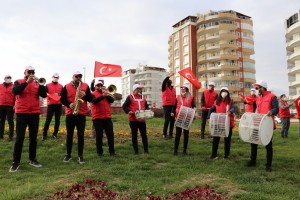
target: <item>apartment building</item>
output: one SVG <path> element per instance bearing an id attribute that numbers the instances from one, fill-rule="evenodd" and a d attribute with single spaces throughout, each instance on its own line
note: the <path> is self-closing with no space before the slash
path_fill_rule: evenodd
<path id="1" fill-rule="evenodd" d="M 123 96 L 122 103 L 123 103 L 129 94 L 132 94 L 132 86 L 137 83 L 140 84 L 144 86 L 143 91 L 143 95 L 146 96 L 148 104 L 152 107 L 155 108 L 162 108 L 161 89 L 162 83 L 163 81 L 169 73 L 163 68 L 144 65 L 140 65 L 140 66 L 134 69 L 130 69 L 123 72 L 122 77 L 122 98 Z"/>
<path id="2" fill-rule="evenodd" d="M 208 11 L 207 13 L 201 14 L 200 13 L 193 17 L 188 17 L 190 26 L 196 29 L 196 34 L 190 34 L 189 46 L 196 46 L 196 52 L 192 51 L 190 52 L 189 57 L 198 80 L 201 84 L 202 88 L 196 92 L 197 107 L 200 107 L 200 98 L 202 93 L 207 87 L 207 82 L 214 81 L 216 84 L 215 90 L 220 90 L 220 88 L 225 86 L 229 88 L 231 96 L 238 105 L 238 106 L 242 112 L 244 109 L 244 103 L 240 102 L 240 95 L 246 95 L 249 93 L 253 83 L 255 83 L 255 60 L 250 57 L 254 54 L 253 25 L 251 17 L 231 10 L 226 11 Z M 172 54 L 176 54 L 175 42 L 169 40 L 169 63 L 170 71 L 177 71 L 176 68 L 177 67 L 175 58 Z M 178 27 L 173 27 L 173 37 L 176 38 Z M 182 65 L 179 60 L 179 70 L 188 66 Z M 181 26 L 184 26 L 181 20 L 180 22 Z"/>
<path id="3" fill-rule="evenodd" d="M 288 80 L 289 94 L 289 96 L 290 100 L 294 100 L 298 98 L 300 95 L 300 24 L 299 19 L 300 15 L 300 11 L 298 11 L 298 12 L 294 14 L 287 19 L 285 21 L 286 36 L 285 34 L 286 41 L 287 61 Z"/>

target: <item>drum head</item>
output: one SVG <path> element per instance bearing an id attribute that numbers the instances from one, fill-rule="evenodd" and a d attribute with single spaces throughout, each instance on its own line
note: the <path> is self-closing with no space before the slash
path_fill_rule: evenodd
<path id="1" fill-rule="evenodd" d="M 216 137 L 228 137 L 230 128 L 230 120 L 227 114 L 225 113 L 211 113 L 209 124 L 211 136 Z"/>
<path id="2" fill-rule="evenodd" d="M 241 139 L 245 142 L 250 142 L 250 138 L 253 130 L 253 123 L 254 125 L 253 118 L 253 114 L 255 113 L 244 113 L 241 118 L 240 120 L 239 127 L 239 135 Z"/>
<path id="3" fill-rule="evenodd" d="M 273 132 L 273 121 L 272 117 L 268 116 L 264 116 L 261 121 L 260 128 L 259 127 L 260 137 L 261 142 L 264 146 L 268 145 L 272 138 Z"/>

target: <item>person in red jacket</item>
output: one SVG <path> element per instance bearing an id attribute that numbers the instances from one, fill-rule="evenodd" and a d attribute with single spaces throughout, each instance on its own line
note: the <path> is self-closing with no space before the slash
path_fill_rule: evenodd
<path id="1" fill-rule="evenodd" d="M 72 81 L 64 86 L 62 91 L 61 98 L 61 103 L 65 106 L 66 122 L 67 136 L 66 140 L 67 148 L 67 153 L 64 158 L 62 162 L 68 162 L 72 159 L 71 152 L 72 154 L 72 149 L 74 130 L 76 126 L 77 131 L 78 145 L 78 161 L 80 165 L 86 163 L 83 157 L 84 141 L 84 134 L 86 123 L 86 116 L 88 113 L 88 109 L 87 102 L 92 102 L 92 96 L 88 84 L 82 82 L 82 73 L 78 71 L 74 72 L 72 77 Z M 78 87 L 80 83 L 81 83 L 78 95 L 78 98 L 82 100 L 82 103 L 75 102 Z M 76 106 L 76 104 L 79 105 L 79 114 L 73 113 Z"/>
<path id="2" fill-rule="evenodd" d="M 140 120 L 136 119 L 135 112 L 139 110 L 148 110 L 149 108 L 146 98 L 143 94 L 142 96 L 142 90 L 143 86 L 138 84 L 134 84 L 132 89 L 133 93 L 127 97 L 122 107 L 125 113 L 128 114 L 129 125 L 131 129 L 132 139 L 133 148 L 136 155 L 139 153 L 138 146 L 138 142 L 137 138 L 138 132 L 139 129 L 142 139 L 142 141 L 144 149 L 144 153 L 147 154 L 149 153 L 148 148 L 148 143 L 146 125 L 146 121 L 144 120 Z"/>
<path id="3" fill-rule="evenodd" d="M 288 137 L 288 133 L 290 125 L 290 116 L 291 118 L 290 112 L 290 108 L 293 104 L 294 103 L 289 104 L 287 101 L 286 95 L 284 94 L 283 93 L 280 97 L 279 106 L 279 116 L 281 119 L 282 125 L 281 132 L 281 136 L 282 138 L 286 138 Z"/>
<path id="4" fill-rule="evenodd" d="M 224 138 L 224 159 L 229 159 L 231 144 L 232 128 L 233 130 L 234 124 L 234 114 L 235 110 L 233 101 L 230 97 L 230 95 L 229 91 L 227 87 L 222 87 L 218 96 L 213 106 L 210 108 L 208 118 L 209 118 L 211 113 L 213 112 L 220 113 L 226 113 L 229 117 L 230 121 L 229 136 Z M 214 136 L 213 139 L 212 149 L 212 153 L 210 159 L 217 159 L 217 153 L 220 140 L 220 137 Z"/>
<path id="5" fill-rule="evenodd" d="M 164 112 L 164 119 L 165 119 L 163 131 L 163 138 L 166 139 L 170 138 L 169 139 L 173 138 L 174 121 L 175 121 L 174 117 L 171 116 L 171 112 L 176 100 L 176 93 L 175 89 L 172 85 L 172 80 L 169 78 L 175 74 L 173 72 L 171 75 L 166 77 L 163 82 L 162 85 L 162 104 Z M 169 136 L 167 135 L 168 127 L 169 126 Z"/>
<path id="6" fill-rule="evenodd" d="M 191 108 L 195 108 L 194 98 L 193 95 L 190 94 L 190 89 L 188 84 L 185 84 L 181 86 L 181 94 L 177 96 L 176 101 L 173 107 L 172 111 L 171 116 L 175 117 L 176 120 L 178 116 L 178 115 L 181 105 Z M 178 149 L 180 141 L 181 134 L 182 132 L 182 128 L 180 127 L 176 127 L 176 132 L 174 148 L 174 155 L 178 155 Z M 187 149 L 189 137 L 189 130 L 183 130 L 184 137 L 183 154 L 186 155 L 187 153 Z"/>
<path id="7" fill-rule="evenodd" d="M 115 155 L 114 142 L 114 136 L 113 125 L 111 117 L 111 109 L 110 104 L 114 102 L 114 98 L 112 95 L 108 94 L 104 86 L 103 85 L 103 81 L 101 80 L 97 80 L 94 85 L 96 91 L 92 92 L 93 101 L 92 99 L 91 109 L 93 125 L 94 125 L 96 132 L 96 141 L 97 153 L 99 157 L 102 157 L 103 153 L 103 147 L 102 149 L 103 139 L 103 130 L 105 130 L 108 142 L 109 150 L 110 155 L 113 156 Z"/>
<path id="8" fill-rule="evenodd" d="M 202 109 L 201 107 L 202 112 L 201 119 L 201 124 L 200 139 L 204 139 L 205 128 L 208 115 L 209 110 L 214 103 L 214 102 L 216 99 L 218 94 L 214 91 L 215 83 L 213 82 L 209 82 L 208 87 L 202 94 L 201 99 L 201 103 Z"/>
<path id="9" fill-rule="evenodd" d="M 16 139 L 14 147 L 13 159 L 13 163 L 9 171 L 10 172 L 16 172 L 19 168 L 25 134 L 28 125 L 29 131 L 29 164 L 35 167 L 42 167 L 42 165 L 37 161 L 36 157 L 37 137 L 39 126 L 40 104 L 39 100 L 39 96 L 46 98 L 46 89 L 44 85 L 38 83 L 34 75 L 36 70 L 31 66 L 27 66 L 24 73 L 25 77 L 14 82 L 13 90 L 12 91 L 16 98 L 15 104 L 16 122 Z"/>
<path id="10" fill-rule="evenodd" d="M 255 88 L 251 88 L 250 93 L 249 95 L 243 98 L 242 97 L 242 102 L 243 100 L 244 104 L 247 104 L 245 110 L 245 112 L 249 112 L 254 113 L 256 109 L 256 99 Z"/>
<path id="11" fill-rule="evenodd" d="M 0 86 L 0 139 L 3 139 L 5 126 L 5 121 L 7 117 L 7 119 L 9 127 L 9 141 L 13 141 L 14 129 L 14 109 L 13 109 L 15 102 L 15 97 L 12 91 L 13 86 L 10 75 L 5 75 L 4 80 L 4 81 Z"/>
<path id="12" fill-rule="evenodd" d="M 267 82 L 266 82 L 262 80 L 252 85 L 257 89 L 259 95 L 257 97 L 256 102 L 257 106 L 257 110 L 256 112 L 260 114 L 267 114 L 267 116 L 272 116 L 274 124 L 274 129 L 276 129 L 276 125 L 274 120 L 274 116 L 278 114 L 278 101 L 276 96 L 269 91 L 267 91 Z M 271 172 L 272 170 L 273 149 L 272 144 L 272 138 L 271 141 L 265 146 L 267 153 L 267 159 L 266 168 L 265 168 L 267 172 Z M 251 143 L 251 160 L 246 163 L 246 166 L 250 167 L 255 166 L 256 166 L 257 150 L 257 144 L 255 144 Z"/>
<path id="13" fill-rule="evenodd" d="M 55 117 L 55 122 L 53 134 L 53 138 L 57 138 L 58 136 L 58 132 L 60 124 L 60 119 L 62 112 L 62 105 L 59 98 L 61 95 L 62 90 L 63 86 L 62 85 L 58 83 L 59 78 L 59 74 L 58 73 L 54 73 L 52 77 L 52 82 L 47 84 L 46 87 L 47 93 L 49 94 L 47 97 L 47 115 L 43 131 L 43 140 L 47 140 L 47 132 L 53 116 L 54 113 Z M 58 99 L 54 99 L 53 97 L 58 97 Z"/>

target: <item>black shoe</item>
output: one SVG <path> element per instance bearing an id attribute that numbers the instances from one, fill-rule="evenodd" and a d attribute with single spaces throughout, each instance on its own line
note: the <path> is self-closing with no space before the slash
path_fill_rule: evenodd
<path id="1" fill-rule="evenodd" d="M 9 172 L 17 172 L 18 168 L 19 168 L 19 164 L 17 163 L 13 163 L 9 170 Z"/>
<path id="2" fill-rule="evenodd" d="M 185 149 L 183 152 L 183 155 L 187 155 L 187 151 Z"/>
<path id="3" fill-rule="evenodd" d="M 168 138 L 169 139 L 173 139 L 173 135 L 169 135 Z"/>
<path id="4" fill-rule="evenodd" d="M 104 155 L 99 153 L 97 154 L 99 158 L 102 158 L 103 156 Z"/>
<path id="5" fill-rule="evenodd" d="M 85 162 L 85 161 L 82 156 L 79 156 L 78 159 L 79 164 L 84 164 Z"/>
<path id="6" fill-rule="evenodd" d="M 164 140 L 167 140 L 168 138 L 168 136 L 164 134 L 163 137 Z"/>
<path id="7" fill-rule="evenodd" d="M 14 138 L 13 137 L 9 137 L 8 140 L 9 142 L 14 141 Z"/>
<path id="8" fill-rule="evenodd" d="M 229 160 L 229 156 L 224 156 L 225 161 L 226 160 Z"/>
<path id="9" fill-rule="evenodd" d="M 143 152 L 145 153 L 143 154 L 149 154 L 149 151 L 147 150 Z"/>
<path id="10" fill-rule="evenodd" d="M 47 136 L 43 136 L 42 138 L 42 142 L 43 141 L 47 140 L 48 137 Z"/>
<path id="11" fill-rule="evenodd" d="M 272 167 L 270 166 L 266 166 L 265 170 L 267 171 L 265 172 L 271 172 L 272 171 Z"/>
<path id="12" fill-rule="evenodd" d="M 215 156 L 211 155 L 210 158 L 212 160 L 214 160 L 218 159 L 218 156 Z"/>
<path id="13" fill-rule="evenodd" d="M 200 135 L 200 139 L 204 139 L 204 135 Z"/>
<path id="14" fill-rule="evenodd" d="M 174 151 L 173 155 L 177 156 L 178 154 L 178 152 L 176 151 Z"/>
<path id="15" fill-rule="evenodd" d="M 63 160 L 63 162 L 65 162 L 66 163 L 71 161 L 72 159 L 71 155 L 66 155 Z"/>
<path id="16" fill-rule="evenodd" d="M 52 139 L 58 139 L 60 138 L 56 135 L 51 136 L 54 138 Z"/>
<path id="17" fill-rule="evenodd" d="M 255 167 L 256 165 L 256 161 L 253 161 L 251 160 L 247 162 L 245 166 L 250 167 Z"/>
<path id="18" fill-rule="evenodd" d="M 42 167 L 42 165 L 35 159 L 36 160 L 31 160 L 29 163 L 29 165 L 31 165 L 38 168 Z"/>
<path id="19" fill-rule="evenodd" d="M 111 155 L 109 156 L 116 157 L 117 156 L 114 152 L 109 154 Z"/>

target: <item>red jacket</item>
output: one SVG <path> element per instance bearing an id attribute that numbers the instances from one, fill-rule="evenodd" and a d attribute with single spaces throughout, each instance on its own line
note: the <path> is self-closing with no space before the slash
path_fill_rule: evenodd
<path id="1" fill-rule="evenodd" d="M 11 83 L 6 86 L 6 84 L 4 83 L 2 84 L 0 84 L 0 106 L 14 106 L 15 102 L 15 98 L 13 92 L 12 93 L 13 84 Z"/>
<path id="2" fill-rule="evenodd" d="M 40 114 L 40 110 L 39 93 L 39 88 L 40 86 L 37 82 L 33 81 L 29 83 L 28 84 L 25 88 L 20 94 L 16 95 L 15 109 L 15 113 L 37 114 Z M 26 82 L 26 78 L 17 80 L 18 83 L 21 84 L 25 82 Z"/>
<path id="3" fill-rule="evenodd" d="M 272 102 L 273 98 L 276 98 L 276 96 L 270 92 L 268 91 L 267 91 L 262 95 L 264 96 L 258 96 L 256 99 L 257 109 L 257 113 L 263 114 L 267 114 L 272 108 Z M 276 129 L 276 124 L 274 118 L 274 116 L 272 116 L 273 119 L 274 129 Z"/>
<path id="4" fill-rule="evenodd" d="M 226 113 L 230 108 L 232 103 L 232 99 L 228 105 L 225 101 L 222 101 L 221 100 L 220 105 L 217 105 L 215 101 L 216 113 Z M 230 126 L 231 128 L 234 127 L 234 115 L 232 112 L 229 117 L 230 117 Z M 228 110 L 227 108 L 228 106 Z"/>
<path id="5" fill-rule="evenodd" d="M 57 83 L 56 83 L 50 82 L 52 83 L 48 83 L 46 86 L 49 94 L 54 94 L 58 96 L 60 96 L 62 91 L 63 87 L 61 84 Z M 60 104 L 61 104 L 60 100 L 57 101 L 47 96 L 47 105 Z"/>
<path id="6" fill-rule="evenodd" d="M 176 114 L 175 119 L 177 119 L 177 115 L 178 116 L 181 105 L 191 108 L 192 108 L 192 102 L 194 97 L 191 95 L 190 94 L 187 100 L 186 95 L 178 95 L 177 97 L 177 101 Z"/>
<path id="7" fill-rule="evenodd" d="M 171 90 L 169 87 L 166 87 L 166 89 L 163 93 L 162 91 L 162 106 L 173 106 L 175 104 L 176 98 L 176 92 L 174 88 L 174 86 Z"/>
<path id="8" fill-rule="evenodd" d="M 290 118 L 290 111 L 289 107 L 285 109 L 284 109 L 279 106 L 279 117 L 282 118 Z M 285 101 L 281 100 L 280 103 L 281 103 L 285 106 L 288 106 L 289 105 L 287 101 Z"/>
<path id="9" fill-rule="evenodd" d="M 254 103 L 256 100 L 256 95 L 254 98 L 251 94 L 247 96 L 244 98 L 244 102 L 245 101 L 247 105 L 245 111 L 248 112 L 252 112 L 250 113 L 256 112 L 252 109 L 254 109 Z"/>
<path id="10" fill-rule="evenodd" d="M 106 98 L 104 98 L 104 99 L 96 103 L 95 104 L 91 103 L 92 120 L 99 119 L 111 119 L 111 109 L 110 104 Z M 93 94 L 95 98 L 97 98 L 104 95 L 103 94 L 97 90 L 92 93 Z"/>
<path id="11" fill-rule="evenodd" d="M 66 87 L 67 93 L 67 99 L 69 102 L 73 102 L 75 101 L 76 89 L 73 85 L 72 83 L 68 83 L 65 87 Z M 80 107 L 79 114 L 82 115 L 87 115 L 88 113 L 87 101 L 84 101 L 81 105 Z M 65 107 L 65 114 L 68 115 L 73 114 L 73 110 L 71 108 Z M 86 83 L 83 83 L 82 82 L 80 90 L 85 92 L 87 90 L 88 86 Z"/>
<path id="12" fill-rule="evenodd" d="M 208 109 L 212 108 L 211 107 L 214 103 L 216 99 L 218 94 L 213 90 L 205 90 L 203 94 L 204 96 L 204 107 Z"/>
<path id="13" fill-rule="evenodd" d="M 142 96 L 144 95 L 133 94 L 128 96 L 131 98 L 130 99 L 130 101 L 129 110 L 135 113 L 135 111 L 140 110 L 138 109 L 143 110 L 147 109 L 146 108 L 145 105 L 146 101 L 146 97 Z M 130 114 L 132 115 L 128 115 L 128 120 L 130 121 L 134 121 L 145 122 L 145 120 L 137 120 L 135 116 L 135 114 Z"/>

